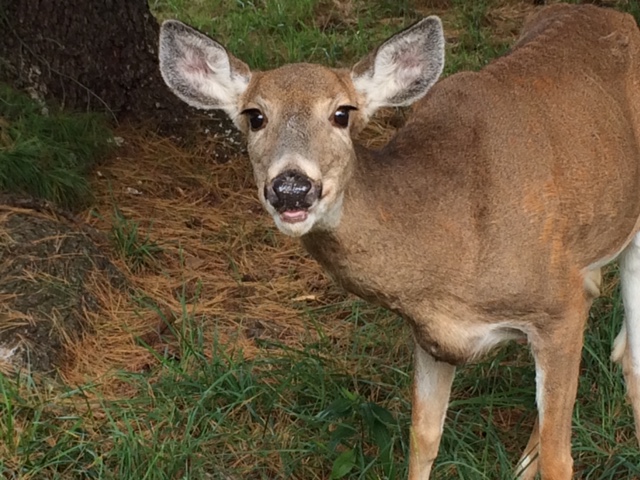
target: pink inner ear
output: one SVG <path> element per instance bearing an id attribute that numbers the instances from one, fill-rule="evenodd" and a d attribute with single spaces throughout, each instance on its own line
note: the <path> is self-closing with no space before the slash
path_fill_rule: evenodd
<path id="1" fill-rule="evenodd" d="M 402 84 L 409 84 L 414 82 L 422 74 L 424 61 L 423 55 L 421 55 L 420 49 L 416 46 L 411 46 L 411 47 L 396 53 L 394 60 L 397 69 L 398 79 Z"/>
<path id="2" fill-rule="evenodd" d="M 181 65 L 185 73 L 195 75 L 204 75 L 210 72 L 210 70 L 204 56 L 201 52 L 196 51 L 192 49 L 188 49 L 184 57 L 184 59 Z"/>

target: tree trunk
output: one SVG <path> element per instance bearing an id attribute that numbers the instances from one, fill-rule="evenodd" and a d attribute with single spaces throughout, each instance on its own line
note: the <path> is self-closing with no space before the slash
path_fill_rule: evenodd
<path id="1" fill-rule="evenodd" d="M 107 111 L 116 119 L 133 118 L 177 125 L 193 114 L 192 110 L 177 99 L 166 87 L 159 73 L 157 56 L 158 24 L 151 14 L 146 0 L 0 0 L 0 79 L 43 99 L 55 98 L 64 108 Z M 217 126 L 224 117 L 213 113 Z M 225 118 L 222 129 L 230 128 Z"/>

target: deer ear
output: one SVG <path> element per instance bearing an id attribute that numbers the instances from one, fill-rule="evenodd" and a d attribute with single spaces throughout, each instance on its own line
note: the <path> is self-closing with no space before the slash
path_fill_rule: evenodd
<path id="1" fill-rule="evenodd" d="M 351 75 L 356 91 L 364 97 L 363 111 L 367 117 L 378 109 L 386 106 L 407 106 L 421 98 L 438 79 L 444 67 L 444 38 L 442 24 L 438 17 L 430 16 L 388 39 L 383 44 L 353 67 Z"/>
<path id="2" fill-rule="evenodd" d="M 223 46 L 196 30 L 178 21 L 168 20 L 163 23 L 160 30 L 159 55 L 161 74 L 169 88 L 181 99 L 194 107 L 206 109 L 223 109 L 234 121 L 239 114 L 238 104 L 251 79 L 251 72 L 246 64 L 229 54 Z"/>

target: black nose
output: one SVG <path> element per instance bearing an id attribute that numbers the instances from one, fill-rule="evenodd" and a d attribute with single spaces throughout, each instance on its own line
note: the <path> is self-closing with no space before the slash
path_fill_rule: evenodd
<path id="1" fill-rule="evenodd" d="M 320 197 L 321 187 L 314 184 L 311 179 L 300 173 L 295 171 L 286 171 L 273 179 L 270 185 L 265 186 L 265 196 L 274 208 L 279 211 L 306 209 L 310 207 L 316 199 Z"/>

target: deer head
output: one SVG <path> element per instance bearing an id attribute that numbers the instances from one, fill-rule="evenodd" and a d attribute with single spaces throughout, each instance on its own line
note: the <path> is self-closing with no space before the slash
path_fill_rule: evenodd
<path id="1" fill-rule="evenodd" d="M 223 46 L 201 33 L 177 21 L 169 20 L 162 25 L 160 36 L 160 67 L 163 78 L 172 91 L 185 102 L 197 108 L 224 110 L 247 138 L 248 148 L 260 199 L 282 233 L 299 237 L 314 229 L 333 229 L 340 220 L 345 189 L 350 179 L 356 157 L 352 137 L 363 128 L 373 113 L 381 107 L 409 105 L 424 96 L 441 74 L 444 63 L 444 37 L 440 20 L 433 16 L 424 19 L 389 39 L 350 69 L 334 69 L 312 64 L 293 64 L 267 71 L 251 71 L 247 65 L 230 54 Z"/>

